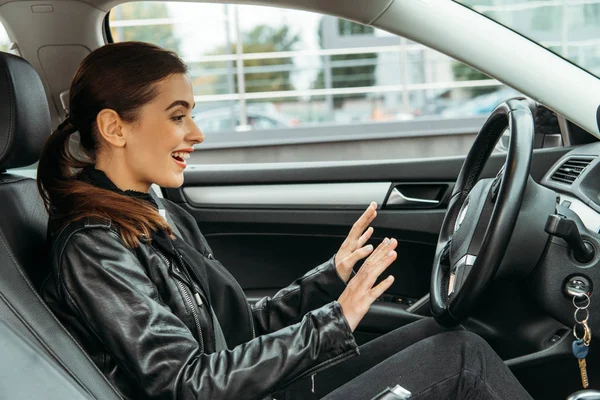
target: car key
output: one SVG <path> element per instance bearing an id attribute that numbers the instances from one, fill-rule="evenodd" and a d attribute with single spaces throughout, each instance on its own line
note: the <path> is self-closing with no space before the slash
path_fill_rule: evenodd
<path id="1" fill-rule="evenodd" d="M 586 345 L 584 339 L 573 340 L 572 347 L 573 355 L 577 358 L 579 366 L 582 381 L 582 385 L 584 389 L 589 386 L 589 382 L 587 374 L 587 370 L 586 357 L 589 351 L 589 345 Z"/>
<path id="2" fill-rule="evenodd" d="M 574 314 L 574 318 L 576 323 L 573 329 L 573 334 L 575 338 L 572 344 L 572 351 L 575 358 L 577 359 L 581 377 L 582 385 L 585 390 L 589 385 L 589 380 L 587 372 L 587 365 L 586 358 L 589 352 L 589 346 L 591 341 L 592 333 L 590 328 L 587 323 L 589 316 L 588 308 L 590 304 L 590 299 L 587 293 L 582 296 L 578 296 L 581 298 L 585 297 L 586 302 L 581 306 L 577 304 L 577 296 L 574 296 L 573 303 L 576 309 Z M 577 332 L 577 325 L 581 325 L 584 331 L 583 337 L 578 337 Z M 583 312 L 583 315 L 579 316 L 579 312 Z"/>

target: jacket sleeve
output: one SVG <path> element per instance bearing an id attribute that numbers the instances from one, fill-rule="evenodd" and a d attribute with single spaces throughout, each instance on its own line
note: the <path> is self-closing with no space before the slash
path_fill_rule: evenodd
<path id="1" fill-rule="evenodd" d="M 146 399 L 187 399 L 210 398 L 260 399 L 301 377 L 358 354 L 357 345 L 337 302 L 330 303 L 306 315 L 300 322 L 268 335 L 264 335 L 231 349 L 211 354 L 201 353 L 199 344 L 185 325 L 160 300 L 156 287 L 146 274 L 143 266 L 133 252 L 128 249 L 117 234 L 107 229 L 91 228 L 74 233 L 54 260 L 58 263 L 58 289 L 66 307 L 86 325 L 91 335 L 95 335 L 108 351 L 137 384 Z"/>
<path id="2" fill-rule="evenodd" d="M 311 270 L 288 286 L 278 292 L 275 296 L 262 298 L 252 306 L 252 313 L 257 335 L 272 332 L 300 321 L 305 314 L 339 298 L 346 285 L 338 274 L 335 265 L 334 257 L 323 264 Z"/>

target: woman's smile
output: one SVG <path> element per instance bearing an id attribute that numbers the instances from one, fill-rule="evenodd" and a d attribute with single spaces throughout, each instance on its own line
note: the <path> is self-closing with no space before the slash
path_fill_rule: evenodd
<path id="1" fill-rule="evenodd" d="M 184 149 L 180 149 L 176 151 L 171 153 L 171 156 L 175 162 L 180 168 L 185 169 L 187 166 L 187 162 L 186 160 L 190 158 L 191 154 L 194 150 L 193 148 L 186 148 Z"/>

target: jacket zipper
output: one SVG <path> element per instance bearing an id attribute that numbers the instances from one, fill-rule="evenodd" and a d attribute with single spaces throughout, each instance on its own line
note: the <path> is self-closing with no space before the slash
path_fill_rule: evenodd
<path id="1" fill-rule="evenodd" d="M 182 255 L 173 247 L 173 251 L 178 257 L 181 268 L 186 277 L 190 282 L 190 284 L 196 293 L 194 295 L 195 297 L 200 298 L 199 292 L 203 292 L 205 295 L 205 299 L 210 309 L 212 307 L 208 298 L 207 294 L 208 292 L 204 286 L 203 287 L 202 281 L 196 272 L 190 267 L 188 265 L 185 261 Z M 196 279 L 197 283 L 192 278 L 190 274 L 190 270 Z M 198 289 L 197 284 L 199 287 Z"/>
<path id="2" fill-rule="evenodd" d="M 252 314 L 250 309 L 249 311 L 249 322 L 252 329 L 252 339 L 256 338 L 256 334 Z M 179 256 L 179 260 L 183 267 L 185 268 L 185 260 L 184 260 L 182 255 L 173 247 L 173 251 Z M 212 253 L 208 252 L 207 256 L 205 252 L 201 253 L 206 256 L 209 260 L 216 260 L 213 255 Z M 190 268 L 190 269 L 195 276 L 198 281 L 200 281 L 199 277 L 194 270 Z M 206 290 L 202 287 L 202 289 L 206 294 Z M 193 283 L 193 281 L 190 276 L 190 279 Z M 198 294 L 198 301 L 200 296 Z M 201 283 L 200 282 L 200 286 L 202 286 Z M 210 307 L 210 303 L 209 301 L 209 305 Z"/>
<path id="3" fill-rule="evenodd" d="M 175 275 L 175 280 L 178 286 L 182 292 L 187 304 L 191 311 L 194 321 L 196 327 L 199 335 L 200 343 L 200 348 L 203 354 L 204 350 L 203 336 L 201 327 L 199 317 L 196 312 L 193 302 L 192 295 L 195 300 L 199 308 L 203 304 L 198 293 L 191 295 L 189 291 L 186 287 L 184 283 L 179 277 Z M 154 248 L 161 257 L 164 260 L 170 270 L 172 265 L 168 258 L 158 249 Z"/>
<path id="4" fill-rule="evenodd" d="M 193 302 L 188 290 L 179 278 L 177 278 L 176 281 L 178 285 L 183 292 L 185 298 L 191 310 L 197 330 L 199 334 L 200 344 L 200 349 L 203 354 L 204 351 L 203 336 L 198 315 L 197 314 L 194 307 Z M 196 299 L 197 293 L 193 295 Z M 197 305 L 201 306 L 201 302 Z"/>

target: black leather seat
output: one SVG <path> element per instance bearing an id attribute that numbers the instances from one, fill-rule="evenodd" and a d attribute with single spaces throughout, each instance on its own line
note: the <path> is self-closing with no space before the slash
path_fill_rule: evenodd
<path id="1" fill-rule="evenodd" d="M 21 58 L 0 52 L 0 322 L 11 330 L 0 329 L 0 336 L 6 332 L 12 332 L 29 344 L 25 348 L 36 348 L 43 359 L 53 364 L 58 374 L 75 387 L 72 393 L 81 393 L 81 397 L 68 397 L 74 398 L 117 399 L 121 398 L 75 341 L 62 326 L 43 302 L 36 289 L 49 272 L 49 267 L 45 260 L 45 247 L 47 216 L 43 203 L 38 193 L 35 180 L 7 173 L 7 169 L 25 167 L 37 161 L 44 142 L 51 130 L 49 111 L 42 82 L 33 67 Z M 3 375 L 12 369 L 2 366 L 1 386 L 5 388 L 4 382 L 10 379 L 12 387 L 16 384 L 32 385 L 36 377 L 15 371 L 14 376 Z M 32 373 L 42 374 L 45 369 L 35 368 L 36 358 L 28 357 L 26 353 L 20 353 L 29 360 Z M 11 358 L 1 357 L 0 363 L 12 363 Z M 50 398 L 45 394 L 41 386 L 40 398 Z M 8 338 L 3 337 L 0 343 L 8 343 Z M 19 367 L 27 371 L 27 362 Z M 17 343 L 12 338 L 9 343 Z"/>

